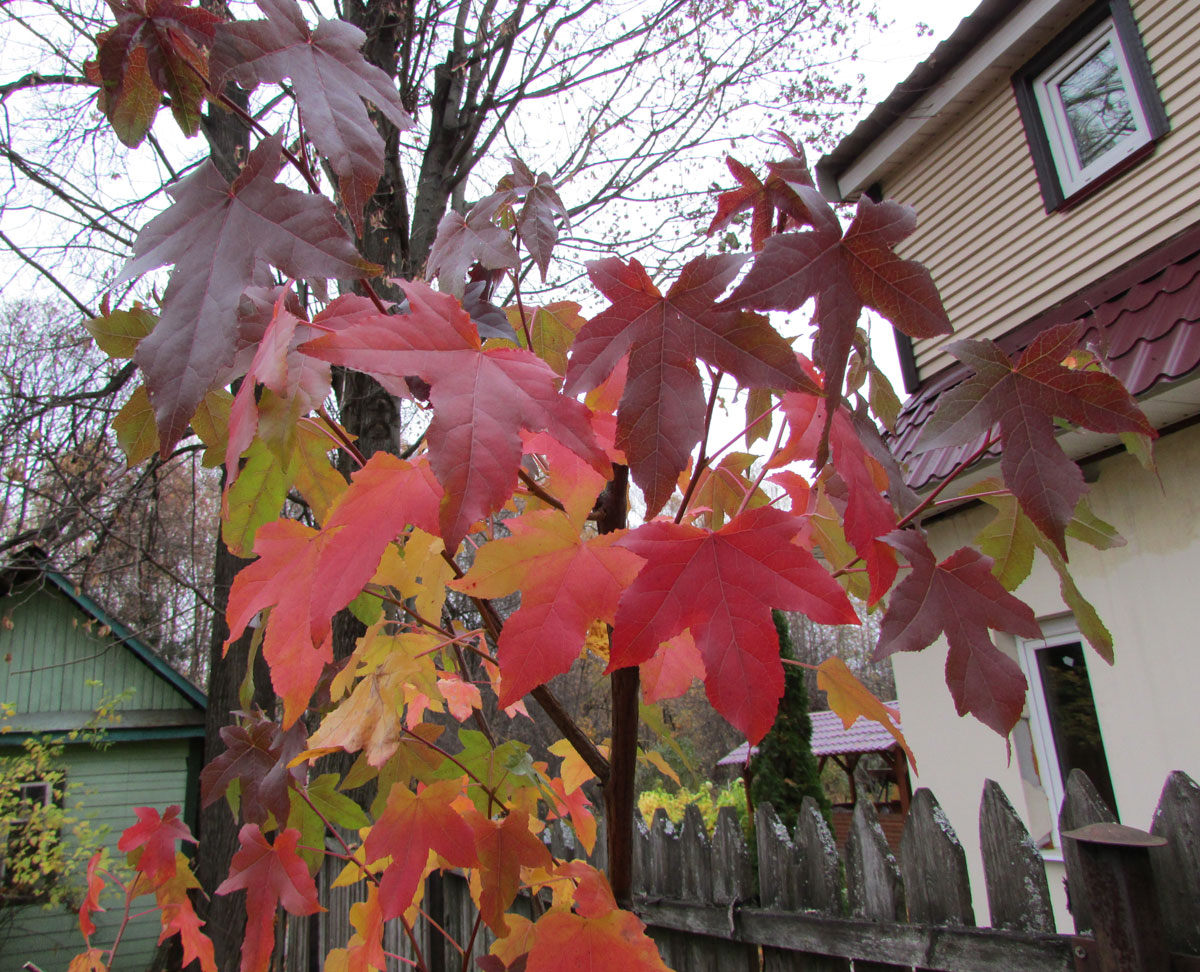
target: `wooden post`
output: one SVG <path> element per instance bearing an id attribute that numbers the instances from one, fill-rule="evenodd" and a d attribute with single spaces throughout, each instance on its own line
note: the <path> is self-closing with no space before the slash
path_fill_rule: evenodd
<path id="1" fill-rule="evenodd" d="M 1167 778 L 1150 829 L 1151 834 L 1165 838 L 1166 846 L 1150 849 L 1150 861 L 1162 916 L 1163 929 L 1167 947 L 1176 952 L 1200 956 L 1200 787 L 1185 773 L 1176 770 Z"/>
<path id="2" fill-rule="evenodd" d="M 1149 848 L 1165 846 L 1166 840 L 1136 829 L 1113 823 L 1094 823 L 1062 834 L 1065 842 L 1074 842 L 1077 849 L 1077 870 L 1068 874 L 1068 880 L 1077 888 L 1085 888 L 1095 940 L 1095 954 L 1087 967 L 1095 972 L 1148 972 L 1168 969 L 1170 964 L 1163 938 L 1156 892 L 1150 866 Z"/>
<path id="3" fill-rule="evenodd" d="M 1117 822 L 1114 813 L 1105 803 L 1088 777 L 1081 770 L 1075 769 L 1069 774 L 1065 795 L 1059 816 L 1059 836 L 1068 831 L 1080 828 L 1092 823 Z M 1079 851 L 1077 843 L 1064 840 L 1062 847 L 1068 880 L 1067 886 L 1068 906 L 1072 914 L 1076 930 L 1081 935 L 1089 933 L 1093 927 L 1087 888 L 1082 881 L 1074 881 L 1071 875 L 1080 873 Z"/>

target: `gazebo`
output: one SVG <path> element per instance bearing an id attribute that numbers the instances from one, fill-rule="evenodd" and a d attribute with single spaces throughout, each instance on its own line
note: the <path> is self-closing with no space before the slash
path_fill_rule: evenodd
<path id="1" fill-rule="evenodd" d="M 881 825 L 891 844 L 897 844 L 909 807 L 911 792 L 906 755 L 893 736 L 879 723 L 860 717 L 847 729 L 839 715 L 831 710 L 810 713 L 812 728 L 812 750 L 822 771 L 830 759 L 846 773 L 850 794 L 849 804 L 834 804 L 834 824 L 839 846 L 843 843 L 848 832 L 850 815 L 858 799 L 858 785 L 855 772 L 862 757 L 871 754 L 878 754 L 885 763 L 885 767 L 869 771 L 872 777 L 883 786 L 883 799 L 873 801 L 879 813 Z M 717 762 L 718 767 L 742 765 L 758 751 L 744 742 Z M 893 785 L 897 794 L 894 800 L 888 797 Z M 896 701 L 884 703 L 898 712 Z"/>

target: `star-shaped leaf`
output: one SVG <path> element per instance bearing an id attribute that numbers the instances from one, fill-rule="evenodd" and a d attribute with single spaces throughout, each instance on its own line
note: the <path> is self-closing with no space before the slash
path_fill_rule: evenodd
<path id="1" fill-rule="evenodd" d="M 352 484 L 338 498 L 319 532 L 292 520 L 277 520 L 258 529 L 254 550 L 260 557 L 237 574 L 230 591 L 228 613 L 231 643 L 260 611 L 271 607 L 263 643 L 264 656 L 271 667 L 273 685 L 285 704 L 284 725 L 290 727 L 306 706 L 325 664 L 332 661 L 331 618 L 355 599 L 374 574 L 389 543 L 411 524 L 433 531 L 440 492 L 425 463 L 411 464 L 384 453 L 376 453 L 352 478 Z"/>
<path id="2" fill-rule="evenodd" d="M 483 349 L 475 328 L 456 300 L 419 282 L 400 281 L 408 300 L 408 314 L 381 315 L 359 298 L 343 297 L 315 320 L 337 329 L 304 347 L 305 353 L 368 373 L 394 394 L 407 395 L 406 376 L 416 375 L 429 384 L 434 416 L 427 433 L 430 463 L 445 492 L 440 514 L 440 531 L 447 549 L 453 552 L 475 521 L 504 506 L 515 487 L 522 451 L 520 430 L 550 431 L 557 440 L 606 475 L 612 466 L 592 431 L 587 407 L 559 393 L 557 377 L 547 364 L 525 349 Z"/>
<path id="3" fill-rule="evenodd" d="M 793 185 L 813 220 L 811 231 L 781 234 L 767 240 L 748 274 L 731 295 L 727 303 L 760 310 L 793 311 L 815 297 L 817 334 L 813 347 L 813 359 L 825 375 L 826 392 L 839 398 L 862 306 L 874 308 L 900 330 L 913 338 L 928 338 L 951 333 L 951 327 L 931 276 L 920 263 L 899 259 L 892 248 L 915 230 L 916 218 L 913 209 L 890 201 L 875 203 L 863 196 L 856 217 L 844 234 L 833 210 L 813 187 Z M 823 465 L 824 449 L 818 451 Z"/>
<path id="4" fill-rule="evenodd" d="M 565 910 L 552 910 L 543 915 L 534 926 L 535 938 L 526 967 L 526 972 L 577 972 L 582 969 L 619 969 L 623 972 L 668 972 L 653 941 L 645 934 L 645 925 L 629 911 L 614 910 L 598 917 L 588 917 Z"/>
<path id="5" fill-rule="evenodd" d="M 735 215 L 748 209 L 752 211 L 751 224 L 751 242 L 753 250 L 758 251 L 775 230 L 775 213 L 779 212 L 782 222 L 792 225 L 802 225 L 811 222 L 807 205 L 788 182 L 812 187 L 813 182 L 802 153 L 793 143 L 789 143 L 794 156 L 781 166 L 773 166 L 764 184 L 750 168 L 728 155 L 726 159 L 727 166 L 741 187 L 720 194 L 717 201 L 717 212 L 706 232 L 709 236 L 728 225 Z"/>
<path id="6" fill-rule="evenodd" d="M 857 624 L 858 618 L 841 588 L 808 551 L 791 542 L 802 529 L 802 520 L 771 506 L 743 513 L 717 532 L 660 521 L 645 524 L 624 537 L 621 543 L 648 561 L 619 604 L 613 638 L 610 669 L 646 662 L 663 642 L 689 628 L 706 666 L 706 692 L 715 709 L 757 744 L 772 725 L 784 682 L 771 608 L 799 611 L 821 624 Z"/>
<path id="7" fill-rule="evenodd" d="M 431 278 L 436 277 L 442 291 L 458 297 L 463 296 L 468 270 L 476 262 L 486 269 L 502 269 L 519 270 L 519 259 L 508 230 L 493 224 L 492 218 L 500 207 L 511 202 L 514 193 L 503 191 L 486 197 L 475 204 L 465 217 L 457 211 L 449 210 L 439 223 L 435 240 L 427 261 L 426 275 Z"/>
<path id="8" fill-rule="evenodd" d="M 499 706 L 507 707 L 537 686 L 568 670 L 578 657 L 592 620 L 613 622 L 621 594 L 643 565 L 640 556 L 613 544 L 621 538 L 617 533 L 583 540 L 568 518 L 556 510 L 541 510 L 505 522 L 513 536 L 492 542 L 479 551 L 469 574 L 449 586 L 471 596 L 494 598 L 522 590 L 521 607 L 506 620 L 497 648 L 502 677 Z"/>
<path id="9" fill-rule="evenodd" d="M 145 374 L 159 429 L 161 453 L 167 455 L 179 439 L 203 397 L 233 359 L 238 346 L 238 309 L 242 291 L 252 282 L 256 265 L 262 260 L 291 277 L 335 277 L 360 278 L 379 269 L 359 256 L 328 200 L 281 186 L 274 181 L 280 169 L 281 136 L 265 139 L 252 151 L 244 169 L 230 186 L 210 161 L 167 191 L 176 202 L 142 229 L 118 283 L 168 263 L 175 264 L 165 291 L 160 319 L 153 332 L 140 341 L 134 358 Z"/>
<path id="10" fill-rule="evenodd" d="M 402 784 L 394 784 L 389 792 L 385 809 L 366 838 L 364 850 L 368 862 L 391 857 L 379 887 L 386 921 L 401 915 L 412 902 L 419 882 L 424 875 L 430 850 L 435 851 L 454 866 L 469 867 L 476 863 L 474 833 L 450 803 L 461 790 L 460 780 L 452 779 L 431 784 L 415 794 Z"/>
<path id="11" fill-rule="evenodd" d="M 584 326 L 575 339 L 564 391 L 570 396 L 596 388 L 615 370 L 623 355 L 629 354 L 628 377 L 618 410 L 617 447 L 626 454 L 634 480 L 646 494 L 647 516 L 655 515 L 669 499 L 705 424 L 705 397 L 695 358 L 735 376 L 743 386 L 817 390 L 800 368 L 790 347 L 764 317 L 718 306 L 715 301 L 737 274 L 744 260 L 743 256 L 698 257 L 687 264 L 664 298 L 636 259 L 627 265 L 613 257 L 588 264 L 589 277 L 612 304 Z"/>
<path id="12" fill-rule="evenodd" d="M 509 932 L 504 913 L 515 899 L 520 886 L 521 867 L 548 868 L 552 866 L 552 858 L 544 843 L 530 831 L 528 814 L 516 809 L 500 820 L 493 820 L 474 810 L 467 812 L 467 822 L 474 833 L 482 887 L 480 910 L 483 919 L 496 934 L 502 936 Z"/>
<path id="13" fill-rule="evenodd" d="M 908 559 L 912 572 L 893 589 L 882 623 L 875 657 L 878 661 L 896 652 L 922 650 L 944 632 L 949 644 L 945 676 L 959 716 L 968 712 L 1002 735 L 1007 735 L 1017 721 L 1024 706 L 1026 681 L 1016 662 L 996 648 L 988 634 L 989 628 L 1028 638 L 1039 638 L 1042 633 L 1031 609 L 1004 589 L 991 572 L 991 559 L 966 546 L 938 563 L 922 535 L 913 529 L 894 532 L 886 539 Z"/>
<path id="14" fill-rule="evenodd" d="M 240 804 L 244 820 L 264 826 L 270 813 L 279 821 L 286 819 L 289 807 L 289 780 L 302 781 L 303 768 L 288 769 L 290 761 L 303 750 L 305 741 L 304 727 L 298 724 L 285 731 L 276 723 L 263 717 L 254 717 L 245 725 L 229 725 L 221 728 L 220 736 L 226 750 L 210 761 L 200 773 L 202 806 L 207 807 L 221 797 L 235 780 L 240 783 Z"/>
<path id="15" fill-rule="evenodd" d="M 394 83 L 384 71 L 366 61 L 359 50 L 367 37 L 359 28 L 343 20 L 320 20 L 315 30 L 309 27 L 296 0 L 255 0 L 267 20 L 231 22 L 219 29 L 212 57 L 213 79 L 232 78 L 245 88 L 290 79 L 306 132 L 338 176 L 342 199 L 361 236 L 363 207 L 384 171 L 384 142 L 367 112 L 363 101 L 369 102 L 401 132 L 413 127 Z"/>
<path id="16" fill-rule="evenodd" d="M 513 173 L 505 183 L 524 195 L 524 201 L 517 218 L 517 228 L 521 239 L 538 267 L 543 281 L 545 281 L 552 250 L 558 239 L 557 219 L 561 219 L 565 224 L 569 224 L 568 213 L 549 175 L 543 172 L 536 176 L 518 158 L 512 158 Z"/>
<path id="17" fill-rule="evenodd" d="M 176 121 L 187 136 L 197 134 L 208 73 L 208 58 L 205 49 L 211 46 L 220 17 L 203 9 L 168 0 L 110 0 L 109 5 L 117 20 L 116 26 L 97 35 L 98 59 L 86 66 L 101 86 L 100 105 L 122 143 L 132 148 L 140 144 L 154 121 L 163 94 L 169 96 Z"/>
<path id="18" fill-rule="evenodd" d="M 246 902 L 247 922 L 239 972 L 267 972 L 275 943 L 274 929 L 277 908 L 280 903 L 289 914 L 310 915 L 322 910 L 318 900 L 316 888 L 305 864 L 297 853 L 300 831 L 287 828 L 276 833 L 274 842 L 268 842 L 256 824 L 245 824 L 239 834 L 240 848 L 231 861 L 230 875 L 216 890 L 216 894 L 227 894 L 243 889 L 247 892 Z"/>
<path id="19" fill-rule="evenodd" d="M 1002 447 L 1001 474 L 1028 516 L 1066 558 L 1065 531 L 1086 488 L 1079 468 L 1066 456 L 1056 440 L 1055 417 L 1062 418 L 1078 426 L 1102 433 L 1133 432 L 1153 437 L 1155 431 L 1118 379 L 1100 370 L 1068 368 L 1063 362 L 1078 348 L 1082 328 L 1077 322 L 1051 328 L 1036 337 L 1014 364 L 994 342 L 982 340 L 959 341 L 948 349 L 976 372 L 973 376 L 942 395 L 938 409 L 925 425 L 917 446 L 920 451 L 952 445 L 986 435 L 998 424 Z"/>
<path id="20" fill-rule="evenodd" d="M 137 870 L 155 883 L 166 880 L 175 875 L 176 861 L 176 841 L 196 842 L 187 825 L 180 817 L 180 806 L 174 804 L 161 814 L 154 807 L 138 807 L 134 810 L 139 821 L 125 830 L 118 842 L 118 850 L 126 853 L 141 850 L 136 865 Z"/>

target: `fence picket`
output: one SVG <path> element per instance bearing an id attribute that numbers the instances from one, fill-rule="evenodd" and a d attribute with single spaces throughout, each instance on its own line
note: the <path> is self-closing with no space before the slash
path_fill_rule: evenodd
<path id="1" fill-rule="evenodd" d="M 835 841 L 813 797 L 804 797 L 792 839 L 797 853 L 793 905 L 798 908 L 831 916 L 841 915 L 843 911 L 843 891 L 839 858 Z M 851 965 L 846 959 L 827 956 L 811 956 L 801 967 L 807 972 L 849 972 Z"/>
<path id="2" fill-rule="evenodd" d="M 759 872 L 759 898 L 763 907 L 782 912 L 793 911 L 797 905 L 796 885 L 799 870 L 796 850 L 784 825 L 769 802 L 764 802 L 756 809 L 756 831 Z M 802 956 L 789 950 L 763 947 L 763 972 L 800 972 L 806 959 Z"/>
<path id="3" fill-rule="evenodd" d="M 1200 786 L 1182 771 L 1175 771 L 1167 778 L 1149 832 L 1168 840 L 1168 846 L 1150 849 L 1150 858 L 1162 916 L 1163 932 L 1168 948 L 1176 952 L 1200 954 Z"/>
<path id="4" fill-rule="evenodd" d="M 855 808 L 845 852 L 849 902 L 852 913 L 859 917 L 884 921 L 904 921 L 906 917 L 904 891 L 898 866 L 882 831 L 873 804 L 861 799 Z M 890 972 L 908 967 L 875 962 L 855 962 L 856 972 Z"/>
<path id="5" fill-rule="evenodd" d="M 928 788 L 920 788 L 914 794 L 904 828 L 901 846 L 901 868 L 909 921 L 948 926 L 973 927 L 975 922 L 971 899 L 971 893 L 964 850 L 941 806 Z"/>
<path id="6" fill-rule="evenodd" d="M 985 783 L 981 800 L 979 828 L 988 900 L 992 927 L 1020 931 L 1053 933 L 1055 925 L 1048 883 L 1043 862 L 1028 831 L 998 783 L 989 779 Z"/>
<path id="7" fill-rule="evenodd" d="M 1091 780 L 1080 769 L 1073 769 L 1069 775 L 1064 800 L 1059 816 L 1059 833 L 1079 828 L 1092 823 L 1115 822 L 1115 815 L 1100 796 Z M 1068 904 L 1078 934 L 1086 934 L 1092 930 L 1091 908 L 1088 901 L 1086 888 L 1081 876 L 1081 865 L 1079 849 L 1074 841 L 1063 840 L 1063 853 L 1067 874 L 1067 890 Z"/>

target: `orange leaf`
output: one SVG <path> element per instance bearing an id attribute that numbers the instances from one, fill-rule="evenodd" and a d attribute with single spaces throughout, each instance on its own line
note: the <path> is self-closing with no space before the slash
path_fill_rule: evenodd
<path id="1" fill-rule="evenodd" d="M 648 704 L 680 696 L 688 691 L 694 680 L 706 677 L 703 659 L 689 630 L 676 635 L 660 645 L 652 658 L 640 665 L 643 701 Z"/>
<path id="2" fill-rule="evenodd" d="M 365 840 L 364 849 L 368 863 L 387 857 L 391 858 L 379 886 L 384 905 L 384 919 L 389 920 L 402 914 L 412 902 L 419 883 L 425 872 L 430 850 L 434 850 L 454 866 L 468 867 L 475 864 L 473 831 L 450 804 L 461 790 L 460 780 L 445 780 L 429 785 L 417 795 L 401 784 L 394 784 L 389 793 L 385 809 Z"/>
<path id="3" fill-rule="evenodd" d="M 96 948 L 89 948 L 86 952 L 76 955 L 69 964 L 67 972 L 107 972 L 108 967 L 103 960 L 103 950 Z"/>
<path id="4" fill-rule="evenodd" d="M 846 729 L 850 728 L 859 717 L 880 723 L 894 737 L 904 750 L 912 767 L 916 772 L 916 761 L 898 725 L 899 712 L 885 705 L 858 680 L 841 658 L 831 657 L 822 662 L 817 668 L 817 688 L 826 692 L 828 704 L 841 718 Z"/>
<path id="5" fill-rule="evenodd" d="M 535 925 L 536 938 L 527 963 L 526 972 L 577 972 L 581 969 L 618 969 L 622 972 L 669 972 L 651 939 L 646 936 L 644 924 L 631 912 L 616 910 L 600 917 L 591 918 L 565 911 L 549 911 Z"/>
<path id="6" fill-rule="evenodd" d="M 539 838 L 529 831 L 529 815 L 516 809 L 501 820 L 490 820 L 472 809 L 466 817 L 475 835 L 476 845 L 481 868 L 480 876 L 483 887 L 480 902 L 480 911 L 486 924 L 498 935 L 503 936 L 509 932 L 504 913 L 515 898 L 520 886 L 520 871 L 522 866 L 550 868 L 552 861 L 549 852 Z"/>

